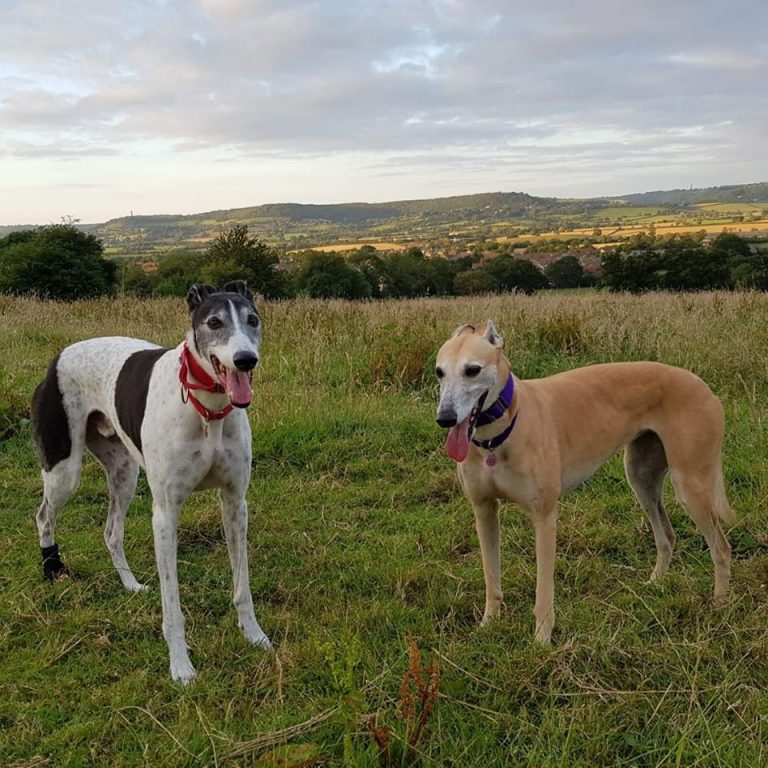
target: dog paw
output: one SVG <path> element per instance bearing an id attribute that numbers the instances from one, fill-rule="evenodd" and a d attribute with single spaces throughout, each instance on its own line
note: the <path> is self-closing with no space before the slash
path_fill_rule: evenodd
<path id="1" fill-rule="evenodd" d="M 270 651 L 274 650 L 267 635 L 263 631 L 254 618 L 244 621 L 239 621 L 239 626 L 246 640 L 253 645 L 259 646 L 265 650 Z"/>
<path id="2" fill-rule="evenodd" d="M 273 652 L 274 649 L 270 640 L 265 633 L 257 643 L 259 647 L 268 652 Z"/>
<path id="3" fill-rule="evenodd" d="M 196 671 L 191 663 L 188 659 L 171 661 L 171 676 L 174 681 L 180 683 L 185 686 L 193 682 L 197 675 Z"/>
<path id="4" fill-rule="evenodd" d="M 273 647 L 269 638 L 262 630 L 258 629 L 250 632 L 244 630 L 244 635 L 247 641 L 254 645 L 259 647 L 266 651 L 273 651 Z"/>
<path id="5" fill-rule="evenodd" d="M 138 593 L 149 591 L 149 586 L 147 585 L 136 582 L 134 583 L 124 585 L 129 592 Z"/>
<path id="6" fill-rule="evenodd" d="M 713 595 L 713 605 L 717 608 L 723 607 L 727 605 L 731 600 L 731 594 L 727 591 L 723 591 L 719 592 L 715 592 Z"/>
<path id="7" fill-rule="evenodd" d="M 554 626 L 554 619 L 551 615 L 536 623 L 534 637 L 536 642 L 542 646 L 547 647 L 551 646 L 551 637 Z"/>
<path id="8" fill-rule="evenodd" d="M 482 628 L 487 627 L 495 621 L 500 617 L 500 609 L 496 608 L 495 610 L 491 611 L 486 611 L 478 625 Z"/>

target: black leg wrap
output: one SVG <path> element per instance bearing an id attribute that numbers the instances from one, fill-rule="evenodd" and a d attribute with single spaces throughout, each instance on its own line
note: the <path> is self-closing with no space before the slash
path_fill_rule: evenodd
<path id="1" fill-rule="evenodd" d="M 48 547 L 41 547 L 43 566 L 43 573 L 46 580 L 53 581 L 65 574 L 67 574 L 67 570 L 60 558 L 58 545 L 54 544 Z"/>

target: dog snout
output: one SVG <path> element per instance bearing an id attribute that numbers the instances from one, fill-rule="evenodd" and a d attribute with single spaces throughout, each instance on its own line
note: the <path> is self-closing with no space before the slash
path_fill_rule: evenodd
<path id="1" fill-rule="evenodd" d="M 449 428 L 455 426 L 457 422 L 456 412 L 451 409 L 446 409 L 438 412 L 436 420 L 438 425 L 443 428 Z"/>
<path id="2" fill-rule="evenodd" d="M 233 355 L 233 362 L 236 368 L 241 371 L 251 371 L 257 364 L 259 360 L 258 356 L 251 352 L 242 351 L 244 352 L 238 352 Z"/>

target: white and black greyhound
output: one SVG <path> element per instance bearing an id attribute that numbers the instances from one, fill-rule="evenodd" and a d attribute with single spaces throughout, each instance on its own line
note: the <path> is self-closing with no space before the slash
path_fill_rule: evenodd
<path id="1" fill-rule="evenodd" d="M 188 684 L 196 675 L 186 644 L 177 577 L 177 526 L 180 510 L 192 490 L 219 487 L 223 523 L 233 575 L 235 606 L 245 639 L 268 650 L 272 646 L 254 616 L 247 561 L 247 492 L 251 467 L 251 431 L 245 410 L 252 398 L 251 375 L 259 359 L 261 320 L 245 281 L 233 281 L 219 291 L 207 284 L 192 285 L 187 297 L 192 326 L 185 339 L 176 349 L 167 349 L 143 340 L 123 337 L 95 338 L 70 345 L 52 360 L 44 380 L 35 391 L 32 407 L 33 428 L 42 467 L 44 498 L 36 517 L 45 577 L 52 580 L 69 577 L 54 538 L 57 514 L 79 484 L 84 448 L 88 448 L 102 464 L 107 475 L 110 499 L 104 536 L 114 564 L 125 587 L 134 592 L 145 588 L 134 577 L 123 553 L 123 535 L 126 512 L 135 491 L 140 466 L 145 469 L 153 500 L 152 526 L 162 602 L 164 636 L 169 647 L 171 678 Z"/>

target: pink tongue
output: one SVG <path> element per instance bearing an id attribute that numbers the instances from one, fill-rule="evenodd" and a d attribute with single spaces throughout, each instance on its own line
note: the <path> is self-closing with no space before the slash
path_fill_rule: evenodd
<path id="1" fill-rule="evenodd" d="M 447 437 L 445 445 L 447 453 L 455 462 L 459 463 L 463 462 L 467 455 L 469 450 L 469 417 L 462 422 L 451 428 Z"/>
<path id="2" fill-rule="evenodd" d="M 231 401 L 237 405 L 248 405 L 252 397 L 252 393 L 249 374 L 245 372 L 232 371 L 228 369 L 224 369 L 224 376 L 226 392 Z"/>

